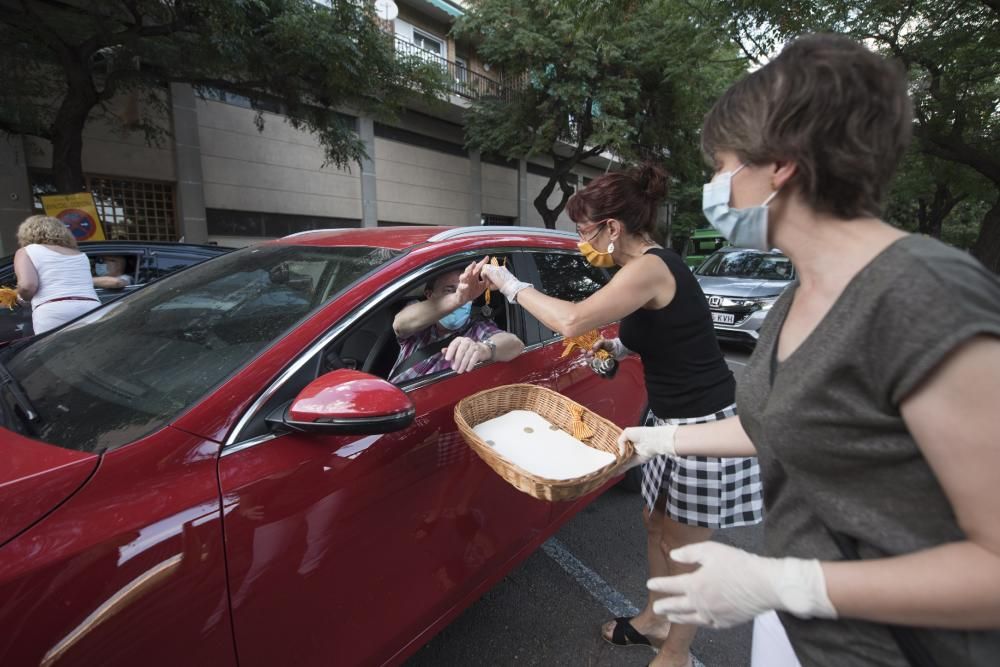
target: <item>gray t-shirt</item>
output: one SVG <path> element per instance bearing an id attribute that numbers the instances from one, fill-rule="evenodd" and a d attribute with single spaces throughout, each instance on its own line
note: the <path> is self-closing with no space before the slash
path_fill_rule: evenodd
<path id="1" fill-rule="evenodd" d="M 775 362 L 776 340 L 794 295 L 794 284 L 780 298 L 762 327 L 759 341 L 737 389 L 738 417 L 757 448 L 764 487 L 766 552 L 770 555 L 840 560 L 844 559 L 827 528 L 855 539 L 862 559 L 899 555 L 964 538 L 948 500 L 901 417 L 899 405 L 948 354 L 977 334 L 1000 336 L 1000 281 L 972 258 L 931 239 L 909 235 L 892 244 L 854 277 L 819 325 L 784 362 Z M 903 667 L 907 664 L 885 626 L 856 620 L 802 620 L 783 613 L 781 617 L 803 666 L 824 665 L 843 667 L 882 665 Z M 1000 665 L 1000 633 L 918 629 L 917 636 L 942 667 Z"/>

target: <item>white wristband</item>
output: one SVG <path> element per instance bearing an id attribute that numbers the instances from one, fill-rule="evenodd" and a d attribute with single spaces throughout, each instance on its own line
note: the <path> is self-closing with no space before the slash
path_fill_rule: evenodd
<path id="1" fill-rule="evenodd" d="M 534 286 L 529 283 L 516 280 L 510 280 L 501 289 L 501 291 L 510 303 L 516 303 L 516 296 L 521 290 Z"/>

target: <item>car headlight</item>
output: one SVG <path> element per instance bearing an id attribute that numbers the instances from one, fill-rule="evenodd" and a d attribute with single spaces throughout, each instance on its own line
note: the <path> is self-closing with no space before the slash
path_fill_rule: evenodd
<path id="1" fill-rule="evenodd" d="M 758 309 L 764 311 L 768 310 L 773 306 L 777 299 L 777 297 L 772 297 L 768 298 L 765 298 L 753 300 Z"/>

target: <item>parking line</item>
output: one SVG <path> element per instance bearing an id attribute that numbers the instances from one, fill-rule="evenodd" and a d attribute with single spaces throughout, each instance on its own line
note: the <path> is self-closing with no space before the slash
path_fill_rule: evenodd
<path id="1" fill-rule="evenodd" d="M 595 599 L 603 605 L 615 617 L 633 617 L 641 611 L 624 595 L 609 584 L 601 577 L 577 558 L 555 537 L 550 537 L 541 547 L 543 551 L 565 571 Z M 693 655 L 693 667 L 706 667 Z"/>

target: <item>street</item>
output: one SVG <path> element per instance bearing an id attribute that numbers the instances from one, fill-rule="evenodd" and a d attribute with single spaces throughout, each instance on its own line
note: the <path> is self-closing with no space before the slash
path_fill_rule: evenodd
<path id="1" fill-rule="evenodd" d="M 645 532 L 641 523 L 642 496 L 616 486 L 567 523 L 554 537 L 439 634 L 405 664 L 409 667 L 426 667 L 446 665 L 646 666 L 654 655 L 647 647 L 617 647 L 604 642 L 600 635 L 600 625 L 615 616 L 632 616 L 643 603 L 646 593 Z M 750 663 L 750 624 L 728 630 L 701 630 L 692 648 L 695 658 L 707 667 L 746 667 Z M 755 552 L 760 549 L 762 534 L 760 526 L 729 529 L 716 534 L 715 540 Z M 725 355 L 737 378 L 749 355 L 741 348 L 724 347 Z"/>

